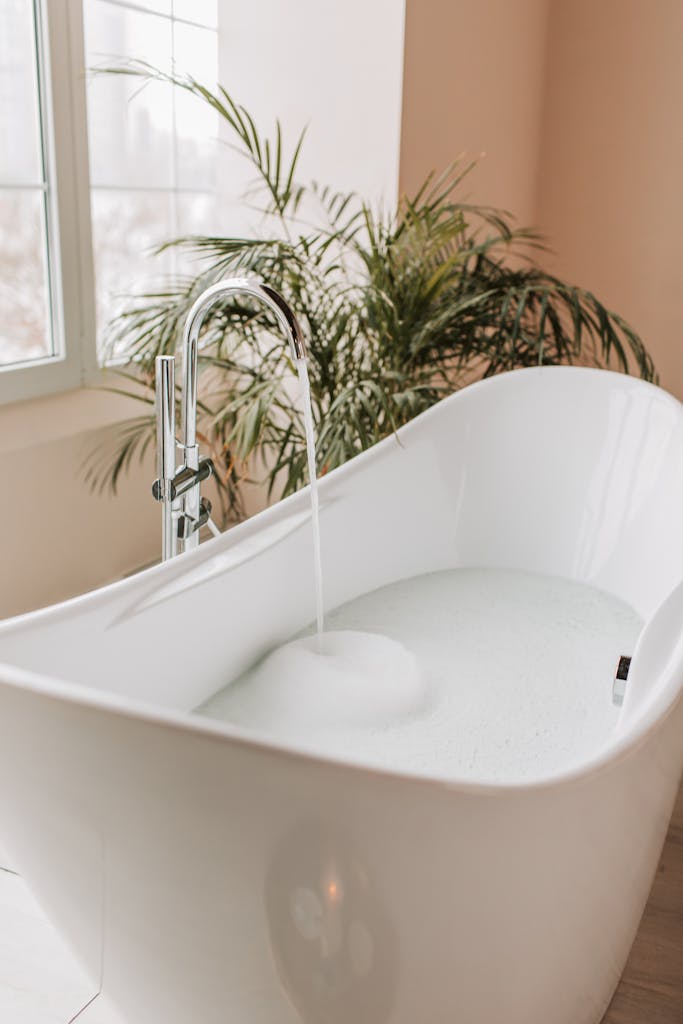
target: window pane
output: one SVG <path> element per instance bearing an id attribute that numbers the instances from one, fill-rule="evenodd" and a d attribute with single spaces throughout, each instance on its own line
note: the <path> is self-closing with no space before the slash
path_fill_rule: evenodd
<path id="1" fill-rule="evenodd" d="M 0 183 L 39 185 L 43 181 L 40 145 L 37 87 L 35 69 L 35 50 L 32 3 L 22 0 L 3 0 L 0 4 Z"/>
<path id="2" fill-rule="evenodd" d="M 168 16 L 172 15 L 172 0 L 135 0 L 137 5 L 151 11 L 159 13 Z"/>
<path id="3" fill-rule="evenodd" d="M 199 234 L 216 235 L 221 233 L 221 225 L 218 221 L 217 214 L 217 203 L 214 195 L 205 193 L 184 193 L 178 195 L 176 200 L 177 222 L 178 236 L 183 236 Z"/>
<path id="4" fill-rule="evenodd" d="M 217 115 L 205 104 L 178 88 L 124 76 L 91 75 L 88 82 L 88 96 L 93 228 L 100 356 L 108 359 L 106 326 L 129 302 L 132 295 L 167 284 L 163 277 L 186 269 L 184 260 L 174 249 L 160 257 L 151 256 L 152 248 L 183 233 L 199 233 L 211 220 L 209 210 L 214 183 Z M 87 64 L 92 68 L 118 64 L 134 58 L 167 72 L 189 73 L 213 86 L 217 73 L 217 35 L 213 29 L 138 10 L 107 0 L 85 0 Z M 183 11 L 189 20 L 216 17 L 215 5 L 200 3 Z M 170 13 L 178 14 L 178 3 L 173 0 Z"/>
<path id="5" fill-rule="evenodd" d="M 184 193 L 176 196 L 176 212 L 177 234 L 180 238 L 195 235 L 219 235 L 223 233 L 218 215 L 218 206 L 214 194 Z M 184 276 L 194 276 L 202 270 L 201 256 L 185 247 L 178 247 L 174 252 L 173 274 Z"/>
<path id="6" fill-rule="evenodd" d="M 43 209 L 44 199 L 42 191 L 25 189 L 0 189 L 0 365 L 6 366 L 10 364 L 45 357 L 52 354 L 50 333 L 48 327 L 48 293 L 45 254 L 47 250 Z"/>
<path id="7" fill-rule="evenodd" d="M 177 187 L 204 190 L 212 190 L 215 184 L 215 149 L 218 124 L 217 115 L 207 104 L 179 88 L 175 95 L 176 135 Z M 215 87 L 217 76 L 217 41 L 215 32 L 182 23 L 174 23 L 174 46 L 175 66 L 178 72 L 191 74 L 199 81 L 211 88 Z"/>
<path id="8" fill-rule="evenodd" d="M 212 28 L 217 28 L 217 0 L 174 0 L 173 9 L 174 16 L 205 25 Z"/>
<path id="9" fill-rule="evenodd" d="M 91 74 L 88 86 L 88 99 L 91 182 L 92 186 L 169 187 L 173 186 L 173 99 L 171 86 L 126 76 Z M 127 59 L 141 59 L 166 72 L 171 71 L 172 25 L 169 19 L 133 10 L 100 0 L 86 4 L 86 63 L 89 68 L 118 65 Z"/>
<path id="10" fill-rule="evenodd" d="M 156 288 L 173 269 L 172 253 L 153 255 L 154 248 L 173 237 L 172 194 L 152 191 L 131 192 L 97 189 L 92 194 L 92 223 L 96 281 L 97 317 L 100 328 L 100 354 L 109 358 L 113 353 L 103 351 L 103 328 L 129 303 L 132 296 Z"/>

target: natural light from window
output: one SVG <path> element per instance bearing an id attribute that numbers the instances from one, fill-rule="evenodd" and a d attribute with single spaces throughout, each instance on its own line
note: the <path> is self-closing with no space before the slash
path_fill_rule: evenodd
<path id="1" fill-rule="evenodd" d="M 80 32 L 79 0 L 68 0 L 76 33 L 66 23 L 52 24 L 58 6 L 35 0 L 0 0 L 0 370 L 18 370 L 10 376 L 43 374 L 37 389 L 50 390 L 50 377 L 66 359 L 70 369 L 52 381 L 56 387 L 78 382 L 78 375 L 119 354 L 106 348 L 107 325 L 135 295 L 154 290 L 188 268 L 188 256 L 173 248 L 155 256 L 155 248 L 181 235 L 209 233 L 215 228 L 217 118 L 207 106 L 170 84 L 92 72 L 139 59 L 164 72 L 190 73 L 210 86 L 216 84 L 218 59 L 217 0 L 82 0 L 83 36 Z M 13 394 L 30 395 L 32 387 L 25 376 Z M 87 110 L 83 102 L 73 98 L 84 85 Z M 58 233 L 57 210 L 67 218 Z M 13 397 L 12 386 L 3 392 L 3 401 Z M 61 85 L 55 94 L 55 73 Z"/>
<path id="2" fill-rule="evenodd" d="M 41 125 L 42 119 L 37 55 L 38 45 L 33 3 L 22 0 L 3 0 L 0 4 L 0 366 L 4 367 L 44 359 L 55 354 L 57 349 L 51 314 L 50 262 L 48 244 L 49 194 L 46 170 L 47 158 Z"/>
<path id="3" fill-rule="evenodd" d="M 116 356 L 105 349 L 107 324 L 133 295 L 156 289 L 168 276 L 182 271 L 181 255 L 174 248 L 153 256 L 155 247 L 181 235 L 210 231 L 215 203 L 214 154 L 217 119 L 212 112 L 186 93 L 165 83 L 147 82 L 126 76 L 91 74 L 87 85 L 92 227 L 96 288 L 99 357 Z M 117 65 L 132 59 L 142 59 L 164 72 L 188 73 L 213 86 L 217 76 L 217 1 L 161 0 L 131 4 L 116 0 L 84 0 L 86 64 L 89 68 Z"/>

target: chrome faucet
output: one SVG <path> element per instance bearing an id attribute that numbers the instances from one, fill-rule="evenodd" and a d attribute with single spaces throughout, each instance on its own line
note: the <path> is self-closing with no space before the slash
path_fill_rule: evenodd
<path id="1" fill-rule="evenodd" d="M 179 542 L 183 552 L 198 546 L 200 529 L 205 525 L 213 526 L 210 516 L 212 504 L 200 494 L 200 483 L 212 475 L 213 465 L 209 458 L 200 456 L 197 441 L 197 374 L 199 333 L 207 314 L 218 301 L 232 294 L 244 294 L 258 299 L 273 313 L 289 345 L 294 363 L 306 359 L 306 350 L 302 330 L 292 310 L 279 293 L 257 279 L 234 277 L 219 281 L 202 293 L 190 310 L 184 328 L 182 348 L 183 354 L 183 371 L 181 405 L 181 440 L 177 441 L 175 426 L 175 357 L 159 355 L 156 359 L 157 476 L 152 491 L 155 499 L 162 504 L 162 559 L 167 560 L 178 553 Z M 181 467 L 176 466 L 177 448 L 182 458 Z"/>

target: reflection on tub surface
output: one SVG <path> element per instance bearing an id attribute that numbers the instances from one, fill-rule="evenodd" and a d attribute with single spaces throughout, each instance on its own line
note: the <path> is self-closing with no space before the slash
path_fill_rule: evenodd
<path id="1" fill-rule="evenodd" d="M 311 822 L 293 829 L 277 850 L 266 878 L 265 899 L 272 953 L 283 985 L 305 1024 L 350 1024 L 384 1024 L 389 1018 L 395 991 L 396 951 L 391 921 L 381 901 L 379 880 L 371 878 L 351 843 L 333 823 Z"/>

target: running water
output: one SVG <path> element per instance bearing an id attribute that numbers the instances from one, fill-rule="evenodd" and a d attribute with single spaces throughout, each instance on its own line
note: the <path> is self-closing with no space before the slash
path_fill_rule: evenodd
<path id="1" fill-rule="evenodd" d="M 310 486 L 314 564 L 316 607 L 316 620 L 318 643 L 320 647 L 324 630 L 324 616 L 319 511 L 319 501 L 317 484 L 315 438 L 312 410 L 309 376 L 305 359 L 298 359 L 296 363 L 303 406 L 307 451 L 308 474 Z"/>

